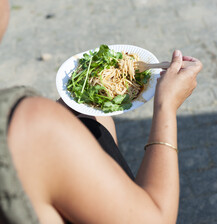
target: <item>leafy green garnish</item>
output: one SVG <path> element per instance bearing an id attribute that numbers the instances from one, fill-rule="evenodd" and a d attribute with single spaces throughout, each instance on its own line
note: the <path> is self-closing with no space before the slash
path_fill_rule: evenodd
<path id="1" fill-rule="evenodd" d="M 107 91 L 103 84 L 99 85 L 91 86 L 88 81 L 92 77 L 98 77 L 104 69 L 108 69 L 112 67 L 118 68 L 118 64 L 119 60 L 123 57 L 121 52 L 115 52 L 109 49 L 108 45 L 101 45 L 98 51 L 91 52 L 90 50 L 89 54 L 85 53 L 81 59 L 79 59 L 79 65 L 77 69 L 73 72 L 67 84 L 67 90 L 71 93 L 77 103 L 84 103 L 98 107 L 102 109 L 106 113 L 110 112 L 123 110 L 131 108 L 132 104 L 132 100 L 128 94 L 120 95 L 113 98 L 108 95 L 106 96 L 99 93 L 103 92 L 107 93 Z M 135 78 L 137 83 L 141 86 L 146 83 L 150 77 L 150 71 L 146 71 L 141 73 L 137 72 Z"/>
<path id="2" fill-rule="evenodd" d="M 124 110 L 130 109 L 132 105 L 130 98 L 128 94 L 123 94 L 125 95 L 119 95 L 115 97 L 112 101 L 108 101 L 104 103 L 104 107 L 102 108 L 105 113 L 110 112 Z"/>

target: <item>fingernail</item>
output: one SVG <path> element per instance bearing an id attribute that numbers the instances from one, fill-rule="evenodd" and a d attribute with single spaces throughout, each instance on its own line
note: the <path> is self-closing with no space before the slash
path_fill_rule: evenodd
<path id="1" fill-rule="evenodd" d="M 177 57 L 181 56 L 180 55 L 180 51 L 179 50 L 175 50 L 174 52 L 174 56 Z"/>

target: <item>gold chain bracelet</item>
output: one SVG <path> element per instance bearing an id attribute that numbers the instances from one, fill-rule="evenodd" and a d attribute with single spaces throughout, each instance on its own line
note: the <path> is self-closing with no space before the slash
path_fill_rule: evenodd
<path id="1" fill-rule="evenodd" d="M 178 153 L 178 149 L 172 145 L 168 143 L 164 142 L 150 142 L 152 143 L 147 143 L 144 148 L 144 150 L 148 149 L 146 148 L 152 145 L 154 145 L 158 144 L 167 146 L 173 149 Z"/>

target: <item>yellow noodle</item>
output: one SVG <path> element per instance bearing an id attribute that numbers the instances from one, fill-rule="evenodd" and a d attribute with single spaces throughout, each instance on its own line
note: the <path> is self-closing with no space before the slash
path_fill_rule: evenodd
<path id="1" fill-rule="evenodd" d="M 134 54 L 130 54 L 124 53 L 122 51 L 122 54 L 123 58 L 119 60 L 118 65 L 120 67 L 116 68 L 112 67 L 108 69 L 104 69 L 100 74 L 98 77 L 93 77 L 89 80 L 90 84 L 94 86 L 96 85 L 100 85 L 105 87 L 107 89 L 104 91 L 100 91 L 100 94 L 114 98 L 115 96 L 120 95 L 129 94 L 130 98 L 133 99 L 138 96 L 138 95 L 140 91 L 141 87 L 140 85 L 136 83 L 135 77 L 135 73 L 134 62 L 139 60 L 139 59 L 138 55 Z"/>

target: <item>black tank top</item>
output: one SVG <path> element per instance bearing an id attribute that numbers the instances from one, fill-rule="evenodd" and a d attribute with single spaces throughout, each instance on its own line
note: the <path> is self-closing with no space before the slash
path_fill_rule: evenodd
<path id="1" fill-rule="evenodd" d="M 82 122 L 89 130 L 95 137 L 96 139 L 104 150 L 107 153 L 117 162 L 132 180 L 136 179 L 135 178 L 130 169 L 127 163 L 122 155 L 113 138 L 109 131 L 102 125 L 94 119 L 81 117 L 82 118 L 79 118 Z"/>

